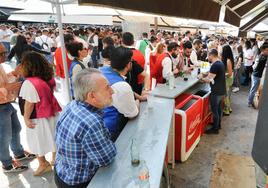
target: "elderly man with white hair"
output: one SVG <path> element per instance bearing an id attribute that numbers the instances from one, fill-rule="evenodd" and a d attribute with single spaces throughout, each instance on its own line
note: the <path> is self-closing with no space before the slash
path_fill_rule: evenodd
<path id="1" fill-rule="evenodd" d="M 116 147 L 110 138 L 111 136 L 109 130 L 104 125 L 102 109 L 107 106 L 111 105 L 113 91 L 105 77 L 96 69 L 84 69 L 75 76 L 73 85 L 74 87 L 75 100 L 66 106 L 64 111 L 61 115 L 57 124 L 56 131 L 56 140 L 57 150 L 55 166 L 55 182 L 58 187 L 87 187 L 87 186 L 99 167 L 106 166 L 112 162 L 116 154 Z"/>

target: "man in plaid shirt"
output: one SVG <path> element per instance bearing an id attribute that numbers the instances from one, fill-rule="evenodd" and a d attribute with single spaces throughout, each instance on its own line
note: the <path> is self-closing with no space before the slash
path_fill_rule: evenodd
<path id="1" fill-rule="evenodd" d="M 58 187 L 87 187 L 87 186 L 99 167 L 106 166 L 112 162 L 116 154 L 116 148 L 114 144 L 110 139 L 110 134 L 107 128 L 104 126 L 102 114 L 102 109 L 112 103 L 112 97 L 113 91 L 104 76 L 96 69 L 84 69 L 77 74 L 74 81 L 74 91 L 76 99 L 66 106 L 64 111 L 61 115 L 57 124 L 56 131 L 56 140 L 57 150 L 55 166 L 55 182 Z"/>

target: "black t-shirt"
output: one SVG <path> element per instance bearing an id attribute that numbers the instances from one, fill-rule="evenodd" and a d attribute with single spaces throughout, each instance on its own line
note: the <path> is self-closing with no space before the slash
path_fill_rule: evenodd
<path id="1" fill-rule="evenodd" d="M 132 88 L 133 91 L 138 94 L 141 95 L 142 89 L 142 84 L 138 84 L 138 75 L 142 73 L 144 70 L 137 62 L 133 61 L 132 64 L 132 68 L 130 72 L 126 75 L 127 77 L 126 81 L 129 83 Z"/>
<path id="2" fill-rule="evenodd" d="M 257 77 L 261 78 L 263 74 L 264 69 L 266 65 L 267 60 L 267 56 L 261 55 L 260 55 L 258 64 L 256 68 L 254 69 L 253 74 L 256 78 Z"/>
<path id="3" fill-rule="evenodd" d="M 214 79 L 214 84 L 210 83 L 211 90 L 211 94 L 216 95 L 225 95 L 226 93 L 226 89 L 225 72 L 225 68 L 224 64 L 220 61 L 217 61 L 213 63 L 210 69 L 210 73 L 215 74 L 216 74 L 216 77 Z"/>

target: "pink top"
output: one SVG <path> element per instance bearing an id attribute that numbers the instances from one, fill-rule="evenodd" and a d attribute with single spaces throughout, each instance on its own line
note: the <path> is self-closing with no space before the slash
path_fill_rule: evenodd
<path id="1" fill-rule="evenodd" d="M 26 79 L 31 82 L 34 86 L 39 96 L 40 100 L 40 102 L 36 103 L 35 108 L 36 106 L 36 118 L 47 118 L 57 115 L 55 114 L 61 111 L 61 108 L 58 102 L 53 94 L 53 90 L 56 85 L 54 78 L 51 79 L 48 83 L 41 79 L 37 77 L 30 77 Z"/>

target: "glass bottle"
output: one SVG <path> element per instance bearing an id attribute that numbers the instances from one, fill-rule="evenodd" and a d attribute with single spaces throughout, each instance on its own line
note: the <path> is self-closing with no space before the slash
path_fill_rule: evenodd
<path id="1" fill-rule="evenodd" d="M 139 150 L 137 145 L 137 141 L 136 139 L 132 139 L 131 146 L 131 162 L 132 166 L 136 166 L 135 167 L 139 165 L 140 163 L 139 154 Z"/>
<path id="2" fill-rule="evenodd" d="M 175 78 L 173 74 L 174 73 L 170 73 L 168 83 L 169 81 L 169 89 L 174 89 L 175 85 L 175 84 L 174 81 L 175 83 Z"/>

